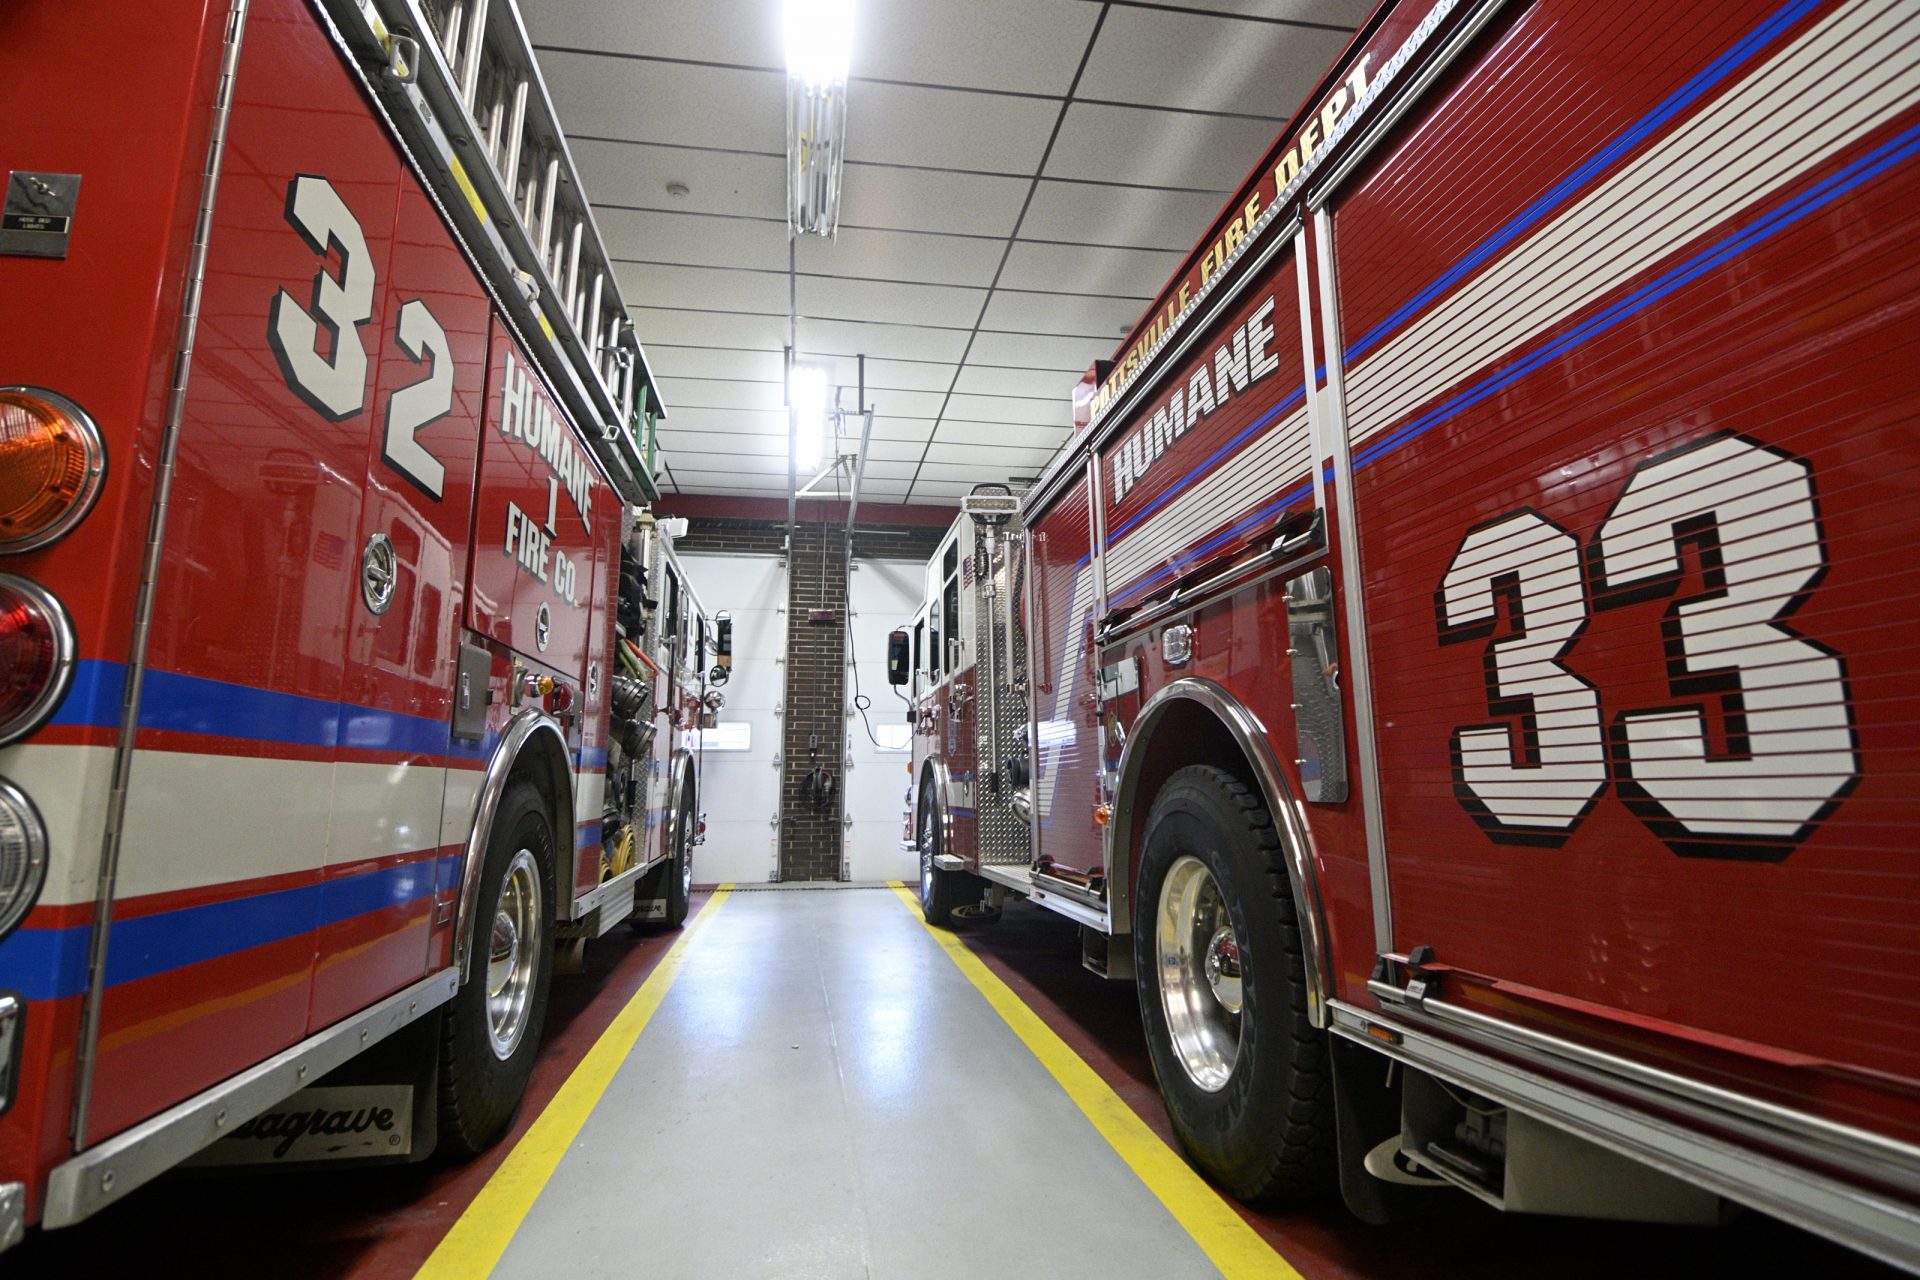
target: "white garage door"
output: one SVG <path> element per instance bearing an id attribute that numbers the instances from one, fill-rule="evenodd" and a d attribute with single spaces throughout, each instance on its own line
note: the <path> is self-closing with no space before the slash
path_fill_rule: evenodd
<path id="1" fill-rule="evenodd" d="M 901 849 L 903 802 L 909 783 L 910 740 L 905 705 L 886 681 L 886 640 L 891 629 L 908 625 L 920 601 L 926 569 L 922 561 L 857 560 L 849 581 L 849 642 L 855 665 L 849 669 L 847 700 L 851 710 L 857 686 L 871 704 L 864 719 L 856 713 L 849 716 L 843 802 L 847 818 L 845 853 L 849 880 L 856 882 L 893 880 L 917 883 L 917 861 L 913 852 Z"/>
<path id="2" fill-rule="evenodd" d="M 726 609 L 734 620 L 732 677 L 723 690 L 727 702 L 719 714 L 720 728 L 704 736 L 701 806 L 707 823 L 707 839 L 694 855 L 694 879 L 701 883 L 758 883 L 772 879 L 777 865 L 779 774 L 774 766 L 782 738 L 776 708 L 783 696 L 787 576 L 777 556 L 682 553 L 679 560 L 709 617 Z"/>

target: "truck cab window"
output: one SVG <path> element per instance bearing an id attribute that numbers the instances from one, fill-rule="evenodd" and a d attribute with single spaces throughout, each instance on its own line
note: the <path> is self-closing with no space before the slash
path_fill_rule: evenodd
<path id="1" fill-rule="evenodd" d="M 670 642 L 677 645 L 681 634 L 681 593 L 678 573 L 669 568 L 667 576 L 667 593 L 668 593 L 666 626 L 663 634 Z"/>
<path id="2" fill-rule="evenodd" d="M 942 659 L 940 615 L 937 603 L 933 608 L 928 621 L 929 631 L 929 643 L 926 651 L 927 659 L 927 675 L 930 686 L 937 685 L 942 677 Z"/>
<path id="3" fill-rule="evenodd" d="M 958 647 L 960 643 L 959 597 L 959 579 L 957 573 L 947 579 L 943 592 L 942 611 L 945 619 L 944 628 L 948 646 L 946 665 L 950 668 L 958 665 Z"/>

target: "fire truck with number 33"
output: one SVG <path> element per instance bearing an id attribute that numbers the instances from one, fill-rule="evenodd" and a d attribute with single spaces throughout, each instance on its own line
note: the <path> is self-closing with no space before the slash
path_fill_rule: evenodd
<path id="1" fill-rule="evenodd" d="M 928 921 L 989 917 L 1012 892 L 1079 922 L 1088 966 L 1135 982 L 1154 1069 L 1174 1131 L 1195 1165 L 1246 1199 L 1298 1198 L 1337 1185 L 1360 1216 L 1382 1222 L 1463 1193 L 1508 1210 L 1707 1224 L 1748 1205 L 1920 1270 L 1920 853 L 1920 573 L 1920 7 L 1897 0 L 1401 0 L 1376 11 L 1152 305 L 1114 361 L 1097 364 L 1075 394 L 1077 435 L 1024 495 L 977 489 L 928 567 L 924 606 L 890 649 L 890 678 L 914 686 L 913 826 Z"/>
<path id="2" fill-rule="evenodd" d="M 648 503 L 659 401 L 513 0 L 23 0 L 0 13 L 6 217 L 0 238 L 0 777 L 0 1245 L 86 1217 L 180 1161 L 420 1158 L 437 1147 L 472 1153 L 501 1135 L 527 1085 L 553 968 L 621 922 L 684 918 L 699 828 L 696 728 L 716 711 L 730 660 L 727 623 L 704 616 Z"/>

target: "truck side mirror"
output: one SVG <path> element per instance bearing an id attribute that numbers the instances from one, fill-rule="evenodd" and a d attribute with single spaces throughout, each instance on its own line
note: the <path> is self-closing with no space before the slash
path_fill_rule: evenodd
<path id="1" fill-rule="evenodd" d="M 729 611 L 721 610 L 714 616 L 714 649 L 716 664 L 719 668 L 730 669 L 732 664 L 733 621 Z"/>
<path id="2" fill-rule="evenodd" d="M 897 629 L 890 633 L 887 654 L 887 674 L 890 685 L 903 686 L 909 682 L 911 674 L 910 635 L 905 629 Z"/>

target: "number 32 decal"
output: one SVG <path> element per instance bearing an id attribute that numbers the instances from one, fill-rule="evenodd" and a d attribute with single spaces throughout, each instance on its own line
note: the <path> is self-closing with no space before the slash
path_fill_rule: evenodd
<path id="1" fill-rule="evenodd" d="M 1859 778 L 1843 660 L 1787 623 L 1826 571 L 1811 467 L 1803 460 L 1724 432 L 1654 458 L 1633 474 L 1583 556 L 1576 536 L 1531 510 L 1519 510 L 1467 534 L 1435 596 L 1443 643 L 1494 635 L 1504 602 L 1507 628 L 1487 644 L 1484 660 L 1489 712 L 1519 721 L 1460 726 L 1450 739 L 1455 793 L 1495 841 L 1558 845 L 1571 834 L 1605 791 L 1610 759 L 1623 801 L 1675 852 L 1689 856 L 1779 861 L 1801 842 Z M 1697 554 L 1706 590 L 1671 602 L 1662 622 L 1669 687 L 1681 704 L 1619 711 L 1605 729 L 1598 690 L 1563 662 L 1589 621 L 1588 585 L 1601 609 L 1677 593 L 1688 546 Z M 1725 743 L 1710 748 L 1706 701 L 1718 698 Z"/>
<path id="2" fill-rule="evenodd" d="M 329 421 L 340 422 L 361 413 L 365 406 L 370 357 L 358 329 L 371 320 L 376 275 L 359 222 L 331 184 L 324 178 L 302 173 L 289 184 L 284 216 L 315 253 L 326 256 L 331 248 L 339 251 L 339 278 L 321 268 L 314 277 L 310 303 L 304 306 L 284 288 L 271 301 L 267 336 L 288 388 Z M 382 457 L 395 471 L 437 502 L 443 495 L 445 468 L 417 439 L 418 430 L 452 411 L 453 363 L 447 333 L 422 300 L 412 299 L 400 306 L 394 339 L 412 362 L 429 365 L 427 379 L 394 391 L 389 398 L 382 442 Z M 330 354 L 320 354 L 322 333 Z"/>

